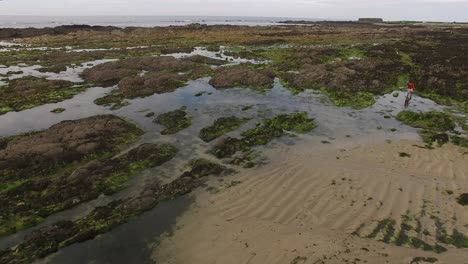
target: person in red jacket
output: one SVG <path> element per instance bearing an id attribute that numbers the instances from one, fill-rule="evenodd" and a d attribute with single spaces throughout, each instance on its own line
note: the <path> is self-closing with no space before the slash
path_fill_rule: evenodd
<path id="1" fill-rule="evenodd" d="M 410 100 L 412 97 L 412 95 L 414 91 L 415 85 L 413 81 L 411 79 L 408 83 L 408 95 Z"/>

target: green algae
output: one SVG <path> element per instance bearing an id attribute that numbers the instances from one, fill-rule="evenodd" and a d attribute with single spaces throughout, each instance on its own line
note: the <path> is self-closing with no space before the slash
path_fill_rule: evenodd
<path id="1" fill-rule="evenodd" d="M 0 89 L 0 115 L 14 111 L 21 111 L 39 106 L 44 104 L 57 103 L 69 99 L 78 94 L 84 91 L 87 87 L 82 85 L 76 85 L 72 82 L 60 80 L 48 80 L 44 78 L 28 77 L 24 77 L 22 78 L 13 80 L 4 88 Z"/>
<path id="2" fill-rule="evenodd" d="M 176 110 L 165 113 L 157 116 L 154 122 L 158 124 L 162 125 L 166 127 L 161 133 L 163 135 L 174 134 L 188 127 L 192 124 L 192 120 L 185 111 L 187 107 L 182 107 Z"/>
<path id="3" fill-rule="evenodd" d="M 372 93 L 359 91 L 357 92 L 341 92 L 333 91 L 329 89 L 324 88 L 320 90 L 327 95 L 332 103 L 337 106 L 342 107 L 351 107 L 355 109 L 363 109 L 373 105 L 376 102 L 375 97 Z"/>
<path id="4" fill-rule="evenodd" d="M 195 160 L 190 163 L 191 171 L 194 176 L 194 177 L 199 178 L 205 177 L 210 175 L 223 176 L 235 173 L 235 171 L 219 164 L 210 161 L 205 159 L 198 159 L 196 160 Z"/>
<path id="5" fill-rule="evenodd" d="M 433 111 L 424 113 L 418 113 L 411 111 L 402 111 L 397 115 L 397 119 L 405 124 L 413 127 L 426 129 L 438 131 L 442 132 L 452 130 L 455 128 L 455 124 L 452 118 L 447 114 L 440 112 Z"/>
<path id="6" fill-rule="evenodd" d="M 54 113 L 61 113 L 67 110 L 64 108 L 57 108 L 52 110 L 49 112 Z"/>
<path id="7" fill-rule="evenodd" d="M 467 138 L 454 135 L 455 136 L 451 136 L 451 142 L 456 145 L 461 147 L 468 148 L 468 140 Z"/>
<path id="8" fill-rule="evenodd" d="M 299 133 L 305 133 L 314 129 L 316 125 L 313 119 L 309 119 L 306 112 L 297 112 L 289 114 L 281 114 L 271 119 L 267 119 L 262 123 L 258 124 L 255 128 L 245 131 L 241 134 L 242 138 L 241 139 L 228 137 L 219 142 L 210 152 L 219 158 L 230 157 L 238 151 L 249 151 L 253 146 L 260 145 L 265 145 L 275 138 L 276 138 L 286 135 L 288 130 Z"/>
<path id="9" fill-rule="evenodd" d="M 246 118 L 240 118 L 233 116 L 229 117 L 223 117 L 218 119 L 214 121 L 213 125 L 204 128 L 200 131 L 199 136 L 204 142 L 209 142 L 219 137 L 228 132 L 233 131 L 239 128 L 239 127 L 250 119 Z"/>
<path id="10" fill-rule="evenodd" d="M 422 262 L 427 263 L 434 263 L 438 261 L 438 259 L 433 257 L 415 257 L 411 260 L 410 264 L 418 264 Z"/>
<path id="11" fill-rule="evenodd" d="M 450 137 L 445 131 L 452 131 L 455 129 L 456 125 L 453 117 L 448 114 L 440 112 L 433 111 L 424 113 L 418 113 L 410 111 L 402 111 L 395 117 L 400 121 L 407 125 L 418 128 L 423 128 L 419 133 L 423 140 L 425 142 L 430 145 L 435 142 L 440 146 L 446 143 L 448 143 L 450 138 L 452 138 L 452 142 L 457 145 L 464 146 L 465 142 L 463 138 L 456 136 Z"/>

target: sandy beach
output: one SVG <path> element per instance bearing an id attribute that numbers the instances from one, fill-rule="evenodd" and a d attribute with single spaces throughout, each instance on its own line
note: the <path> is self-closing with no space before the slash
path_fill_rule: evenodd
<path id="1" fill-rule="evenodd" d="M 166 235 L 159 246 L 153 253 L 153 259 L 158 263 L 369 263 L 411 263 L 415 257 L 434 257 L 441 263 L 467 263 L 468 253 L 465 249 L 448 248 L 447 252 L 440 254 L 394 245 L 403 222 L 417 221 L 424 234 L 412 234 L 432 244 L 437 229 L 433 219 L 440 219 L 449 229 L 465 230 L 468 214 L 456 201 L 455 196 L 468 187 L 467 177 L 468 164 L 465 150 L 450 144 L 433 150 L 423 149 L 420 141 L 401 140 L 396 142 L 365 143 L 365 137 L 346 143 L 322 144 L 316 139 L 305 139 L 293 147 L 283 147 L 270 163 L 258 169 L 238 174 L 218 184 L 217 193 L 202 191 L 194 192 L 195 202 L 178 220 L 174 231 Z M 395 221 L 394 237 L 386 238 L 387 230 L 371 235 L 378 222 L 389 218 Z M 408 153 L 411 157 L 401 157 L 399 153 Z"/>

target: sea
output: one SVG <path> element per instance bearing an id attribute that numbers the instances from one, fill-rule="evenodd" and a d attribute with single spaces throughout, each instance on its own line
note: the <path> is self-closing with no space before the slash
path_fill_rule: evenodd
<path id="1" fill-rule="evenodd" d="M 181 26 L 196 23 L 211 25 L 232 25 L 255 26 L 265 26 L 278 25 L 280 21 L 293 20 L 320 21 L 317 19 L 306 18 L 268 17 L 241 17 L 209 16 L 75 16 L 71 17 L 59 16 L 0 16 L 0 28 L 39 28 L 54 27 L 64 25 L 88 25 L 111 26 L 119 27 L 123 28 L 128 27 L 152 27 Z"/>

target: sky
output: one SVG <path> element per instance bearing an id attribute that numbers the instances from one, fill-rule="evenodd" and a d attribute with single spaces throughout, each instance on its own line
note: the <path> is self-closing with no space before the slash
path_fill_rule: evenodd
<path id="1" fill-rule="evenodd" d="M 20 0 L 0 0 L 0 15 L 64 16 L 142 15 L 152 16 L 246 16 L 306 18 L 354 20 L 360 17 L 379 17 L 390 20 L 455 21 L 468 21 L 468 0 L 164 0 Z"/>

